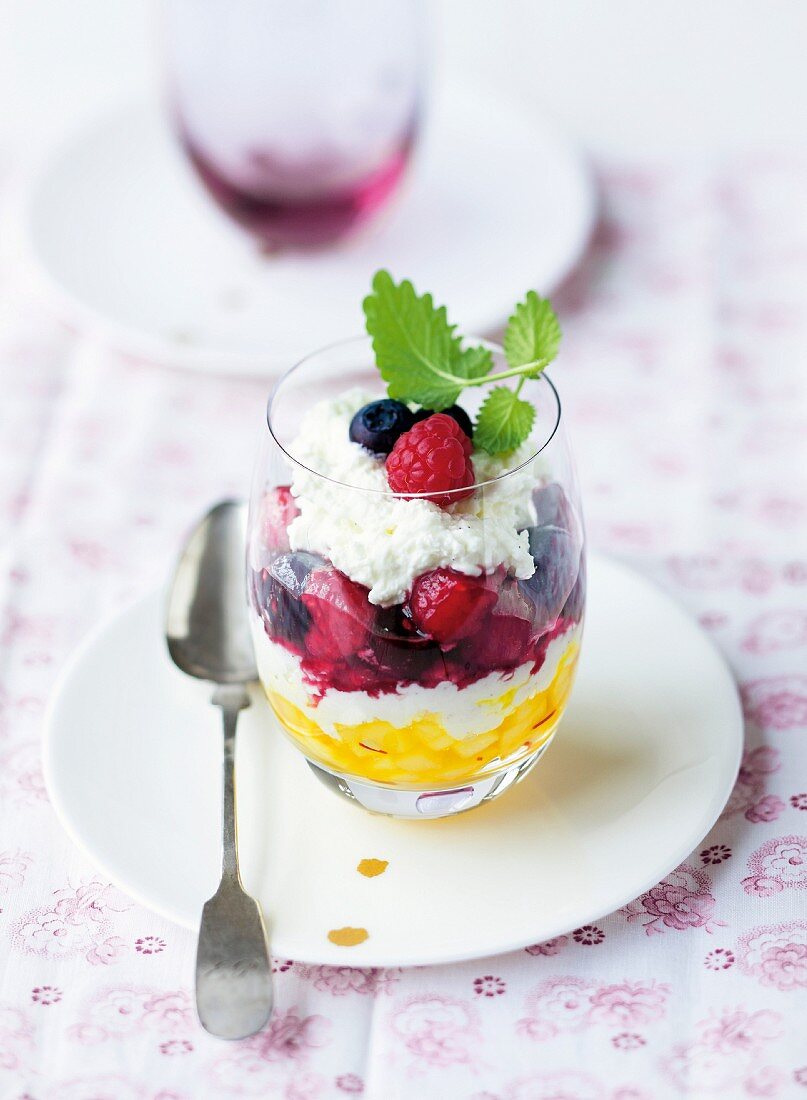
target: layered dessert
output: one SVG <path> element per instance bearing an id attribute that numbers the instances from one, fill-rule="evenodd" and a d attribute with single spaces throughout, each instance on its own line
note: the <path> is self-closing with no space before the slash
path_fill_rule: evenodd
<path id="1" fill-rule="evenodd" d="M 383 783 L 430 788 L 483 775 L 533 753 L 552 736 L 564 708 L 574 675 L 585 590 L 579 522 L 562 487 L 528 461 L 536 446 L 529 438 L 505 458 L 474 451 L 461 408 L 427 417 L 389 438 L 415 416 L 404 405 L 355 389 L 311 407 L 292 449 L 299 463 L 290 484 L 269 488 L 261 501 L 250 553 L 254 640 L 260 677 L 274 712 L 308 757 L 330 770 Z M 472 482 L 427 498 L 394 496 L 389 469 L 396 443 L 403 460 L 419 447 L 450 451 L 457 461 L 457 480 L 469 480 L 463 459 L 470 458 Z M 326 470 L 339 486 L 309 471 Z"/>
<path id="2" fill-rule="evenodd" d="M 259 676 L 279 721 L 313 763 L 339 777 L 410 791 L 441 791 L 511 770 L 516 778 L 552 737 L 569 697 L 578 655 L 585 597 L 583 535 L 557 393 L 541 373 L 557 352 L 561 332 L 551 305 L 532 291 L 513 311 L 501 350 L 489 345 L 467 347 L 429 295 L 418 296 L 409 281 L 397 284 L 384 271 L 377 273 L 364 306 L 374 362 L 358 364 L 337 344 L 293 369 L 270 403 L 267 465 L 250 510 L 249 586 Z"/>

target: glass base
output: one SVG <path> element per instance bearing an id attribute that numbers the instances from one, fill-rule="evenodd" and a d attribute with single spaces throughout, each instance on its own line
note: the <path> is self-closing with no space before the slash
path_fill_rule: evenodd
<path id="1" fill-rule="evenodd" d="M 399 818 L 418 819 L 432 819 L 451 816 L 465 812 L 497 797 L 523 778 L 537 762 L 554 738 L 550 738 L 531 755 L 506 769 L 490 775 L 471 780 L 460 786 L 437 789 L 402 789 L 375 783 L 330 771 L 307 758 L 308 765 L 320 781 L 329 789 L 371 812 Z"/>

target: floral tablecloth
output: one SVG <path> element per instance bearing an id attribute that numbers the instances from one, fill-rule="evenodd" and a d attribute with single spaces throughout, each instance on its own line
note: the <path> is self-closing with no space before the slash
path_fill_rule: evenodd
<path id="1" fill-rule="evenodd" d="M 39 762 L 43 715 L 54 678 L 79 639 L 101 616 L 162 580 L 180 535 L 210 500 L 246 490 L 266 385 L 165 370 L 111 354 L 85 333 L 68 333 L 22 293 L 8 270 L 0 287 L 0 520 L 3 529 L 0 705 L 0 1096 L 14 1100 L 188 1100 L 250 1096 L 305 1100 L 362 1096 L 377 1100 L 656 1100 L 660 1097 L 807 1097 L 807 493 L 807 158 L 777 155 L 728 159 L 717 165 L 603 168 L 603 218 L 585 264 L 557 298 L 565 326 L 565 348 L 556 370 L 576 443 L 592 546 L 620 555 L 674 593 L 703 624 L 730 661 L 743 690 L 748 742 L 738 782 L 721 820 L 680 868 L 622 911 L 520 952 L 465 964 L 407 970 L 336 969 L 276 959 L 277 1013 L 263 1034 L 236 1044 L 217 1042 L 199 1030 L 191 1002 L 194 937 L 140 907 L 106 882 L 66 839 L 48 803 Z"/>

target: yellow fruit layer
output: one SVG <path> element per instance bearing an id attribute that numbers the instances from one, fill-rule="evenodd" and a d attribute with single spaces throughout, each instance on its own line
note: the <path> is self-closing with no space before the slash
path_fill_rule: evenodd
<path id="1" fill-rule="evenodd" d="M 547 688 L 534 694 L 508 712 L 496 728 L 463 740 L 450 736 L 436 713 L 425 713 L 405 727 L 397 727 L 386 721 L 375 720 L 355 725 L 336 724 L 338 739 L 323 731 L 310 716 L 314 708 L 307 714 L 275 692 L 267 691 L 269 702 L 283 725 L 309 758 L 337 772 L 381 783 L 418 787 L 439 786 L 473 778 L 487 770 L 494 771 L 506 760 L 508 765 L 530 755 L 552 736 L 565 706 L 572 685 L 578 654 L 578 643 L 573 641 L 560 659 L 554 678 Z M 499 698 L 481 701 L 480 706 L 506 708 L 514 693 L 512 689 Z"/>

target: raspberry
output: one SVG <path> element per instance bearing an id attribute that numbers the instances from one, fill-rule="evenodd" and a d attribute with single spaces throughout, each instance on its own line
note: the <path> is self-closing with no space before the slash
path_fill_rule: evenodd
<path id="1" fill-rule="evenodd" d="M 312 624 L 306 639 L 306 647 L 309 657 L 321 660 L 337 660 L 354 656 L 366 643 L 375 610 L 368 602 L 366 589 L 335 569 L 324 567 L 311 572 L 301 598 Z"/>
<path id="2" fill-rule="evenodd" d="M 414 583 L 409 603 L 409 610 L 414 624 L 422 633 L 434 639 L 443 646 L 452 645 L 474 633 L 497 601 L 497 594 L 485 577 L 472 577 L 444 568 L 439 568 L 417 578 Z"/>
<path id="3" fill-rule="evenodd" d="M 517 581 L 511 578 L 501 580 L 497 601 L 490 616 L 485 620 L 484 629 L 478 630 L 464 642 L 464 653 L 478 669 L 496 670 L 513 669 L 529 658 L 529 646 L 533 630 L 534 611 L 531 603 L 521 591 Z"/>
<path id="4" fill-rule="evenodd" d="M 288 526 L 299 513 L 296 502 L 288 485 L 279 485 L 266 492 L 260 506 L 260 519 L 263 542 L 269 548 L 288 551 L 290 547 L 287 531 Z"/>
<path id="5" fill-rule="evenodd" d="M 437 413 L 420 422 L 399 437 L 386 461 L 388 483 L 393 491 L 409 498 L 426 493 L 435 493 L 430 499 L 442 508 L 471 495 L 475 472 L 470 457 L 472 449 L 471 441 L 452 417 L 442 413 Z"/>

